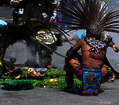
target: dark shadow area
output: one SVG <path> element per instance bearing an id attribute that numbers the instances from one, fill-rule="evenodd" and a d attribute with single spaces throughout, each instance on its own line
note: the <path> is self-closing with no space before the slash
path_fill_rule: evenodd
<path id="1" fill-rule="evenodd" d="M 1 89 L 8 91 L 15 91 L 26 90 L 30 90 L 35 88 L 32 86 L 21 87 L 19 86 L 11 86 L 7 84 L 5 84 L 1 86 Z"/>
<path id="2" fill-rule="evenodd" d="M 79 88 L 75 88 L 69 89 L 65 88 L 60 91 L 62 91 L 72 94 L 83 96 L 97 96 L 105 91 L 103 90 L 105 89 L 100 88 L 99 93 L 98 95 L 92 94 L 93 95 L 86 94 L 88 95 L 83 95 L 81 94 L 82 90 Z"/>

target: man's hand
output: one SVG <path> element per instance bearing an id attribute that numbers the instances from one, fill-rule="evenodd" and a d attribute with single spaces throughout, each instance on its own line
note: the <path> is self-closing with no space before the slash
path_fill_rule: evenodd
<path id="1" fill-rule="evenodd" d="M 119 52 L 119 47 L 118 46 L 114 44 L 112 47 L 115 52 Z"/>
<path id="2" fill-rule="evenodd" d="M 70 65 L 75 69 L 81 64 L 77 61 L 79 60 L 73 59 L 72 58 L 69 62 Z"/>

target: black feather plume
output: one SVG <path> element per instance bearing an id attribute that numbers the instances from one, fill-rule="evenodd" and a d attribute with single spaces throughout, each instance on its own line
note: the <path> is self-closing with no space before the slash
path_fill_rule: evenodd
<path id="1" fill-rule="evenodd" d="M 100 0 L 77 0 L 77 2 L 73 0 L 69 0 L 68 3 L 69 5 L 70 3 L 70 6 L 66 6 L 66 0 L 63 2 L 62 9 L 63 16 L 67 16 L 68 18 L 72 20 L 72 22 L 65 22 L 65 24 L 71 24 L 71 28 L 74 29 L 88 29 L 88 27 L 92 24 L 96 24 L 100 27 L 101 27 L 103 31 L 106 31 L 119 33 L 119 10 L 112 11 L 108 9 L 108 3 L 106 2 L 104 2 Z"/>

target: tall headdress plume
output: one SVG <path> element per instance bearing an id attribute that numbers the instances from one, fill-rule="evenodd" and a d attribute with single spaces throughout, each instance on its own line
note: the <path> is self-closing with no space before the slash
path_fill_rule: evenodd
<path id="1" fill-rule="evenodd" d="M 67 17 L 67 18 L 72 20 L 72 22 L 65 22 L 65 24 L 72 24 L 70 25 L 72 29 L 84 29 L 88 30 L 91 25 L 94 24 L 99 27 L 104 31 L 114 32 L 119 33 L 119 10 L 112 11 L 107 8 L 108 7 L 108 3 L 106 2 L 101 1 L 103 0 L 76 0 L 78 1 L 72 0 L 64 0 L 62 7 L 62 11 L 63 15 Z M 70 6 L 66 6 L 67 2 L 69 2 L 67 3 L 71 5 Z"/>

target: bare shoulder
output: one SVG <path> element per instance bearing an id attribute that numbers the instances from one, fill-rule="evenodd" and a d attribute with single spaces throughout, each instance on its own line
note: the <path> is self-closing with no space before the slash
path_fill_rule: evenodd
<path id="1" fill-rule="evenodd" d="M 81 48 L 84 44 L 83 45 L 84 41 L 83 39 L 81 40 L 80 40 L 73 46 L 73 50 L 74 48 L 75 50 Z"/>
<path id="2" fill-rule="evenodd" d="M 81 45 L 82 45 L 86 42 L 85 41 L 84 39 L 80 40 L 77 42 Z"/>

